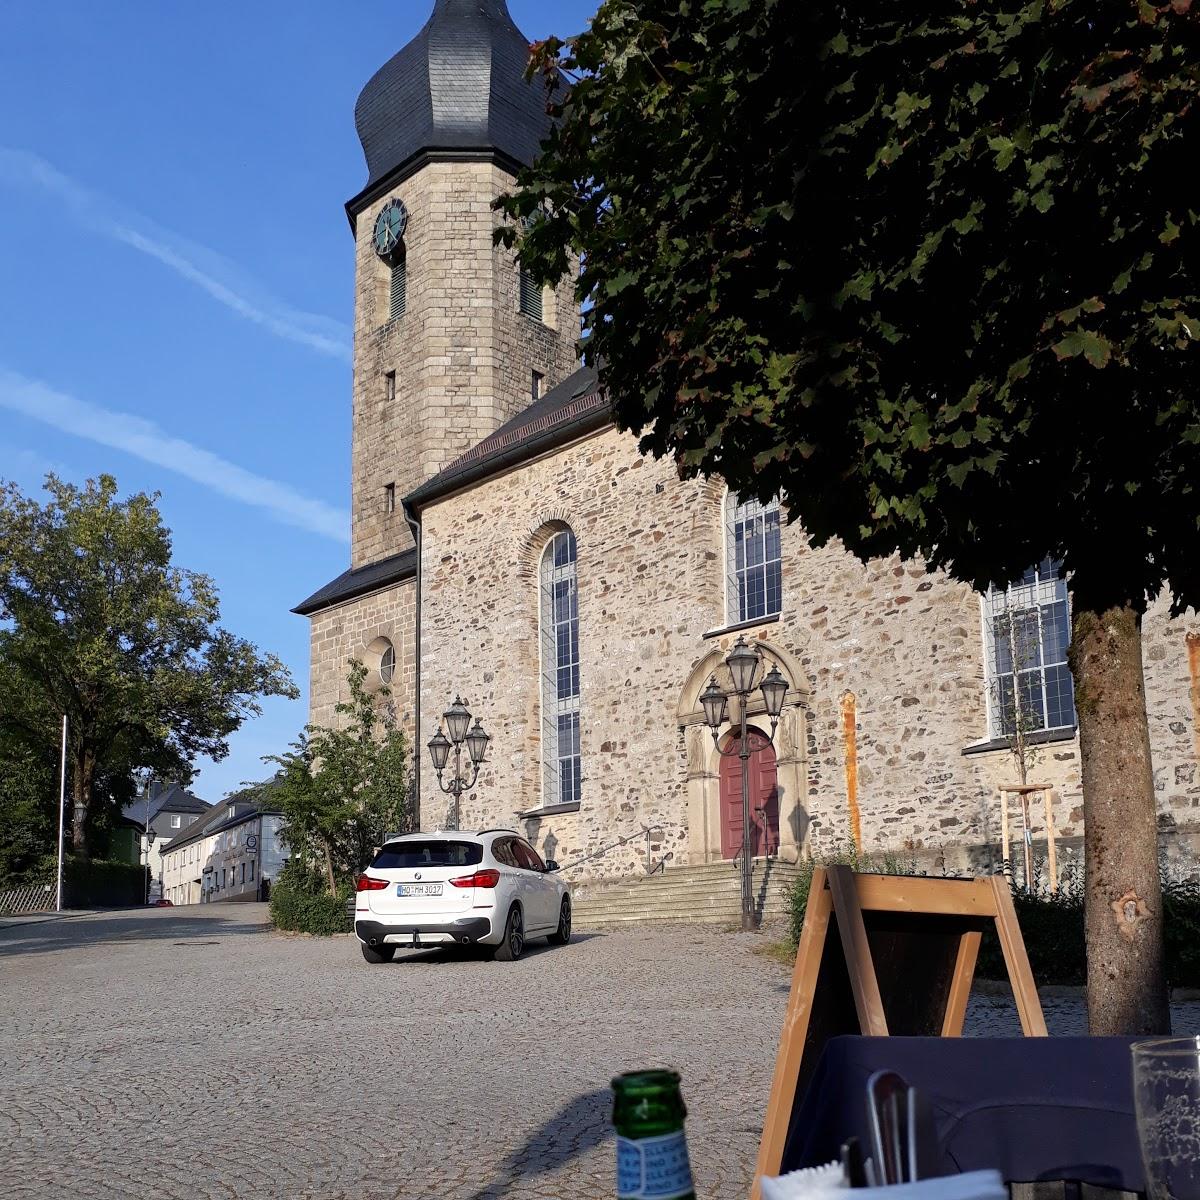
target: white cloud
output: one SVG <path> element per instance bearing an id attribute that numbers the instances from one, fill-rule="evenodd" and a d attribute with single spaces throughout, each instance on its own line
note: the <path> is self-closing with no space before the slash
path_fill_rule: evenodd
<path id="1" fill-rule="evenodd" d="M 261 326 L 277 337 L 307 346 L 316 352 L 346 361 L 351 359 L 351 334 L 343 323 L 323 316 L 292 309 L 267 292 L 229 260 L 160 226 L 77 182 L 40 157 L 27 151 L 0 146 L 0 180 L 13 186 L 38 188 L 55 196 L 81 226 L 123 244 L 161 263 L 243 318 Z"/>
<path id="2" fill-rule="evenodd" d="M 263 509 L 278 521 L 342 542 L 349 541 L 350 514 L 323 501 L 307 497 L 289 485 L 259 476 L 187 441 L 169 435 L 153 423 L 135 415 L 106 409 L 56 390 L 46 384 L 0 367 L 0 406 L 77 437 L 116 449 L 184 476 L 221 495 Z"/>

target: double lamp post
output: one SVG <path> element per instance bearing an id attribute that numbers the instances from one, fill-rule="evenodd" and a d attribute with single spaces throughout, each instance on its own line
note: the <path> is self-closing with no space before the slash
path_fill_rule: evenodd
<path id="1" fill-rule="evenodd" d="M 460 697 L 456 697 L 453 704 L 442 716 L 448 736 L 440 727 L 428 746 L 441 790 L 454 798 L 452 829 L 461 828 L 461 795 L 475 784 L 491 738 L 484 730 L 479 719 L 471 726 L 472 716 Z M 448 783 L 442 779 L 449 760 L 451 749 L 455 755 L 453 773 Z M 470 762 L 470 776 L 464 771 L 461 753 L 465 744 Z"/>
<path id="2" fill-rule="evenodd" d="M 750 782 L 750 760 L 752 756 L 748 726 L 749 699 L 756 689 L 761 691 L 766 712 L 771 722 L 771 733 L 765 736 L 768 742 L 773 741 L 788 689 L 787 681 L 775 665 L 763 678 L 765 666 L 761 651 L 750 647 L 740 635 L 725 660 L 733 688 L 728 693 L 719 686 L 715 674 L 700 697 L 706 723 L 712 734 L 718 753 L 724 757 L 738 757 L 741 762 L 742 839 L 740 862 L 742 930 L 754 930 L 757 926 L 757 911 L 753 895 L 752 836 Z M 720 731 L 728 717 L 728 703 L 731 698 L 737 698 L 741 735 L 723 749 L 720 743 Z"/>

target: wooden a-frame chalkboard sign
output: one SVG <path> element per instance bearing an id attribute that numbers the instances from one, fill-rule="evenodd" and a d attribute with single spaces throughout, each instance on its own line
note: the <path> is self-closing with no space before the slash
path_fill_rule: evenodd
<path id="1" fill-rule="evenodd" d="M 956 879 L 858 874 L 845 865 L 814 869 L 758 1157 L 751 1200 L 759 1200 L 758 1177 L 779 1175 L 794 1107 L 799 1103 L 826 1040 L 844 1034 L 960 1037 L 982 934 L 989 925 L 996 928 L 1024 1035 L 1045 1037 L 1047 1029 L 1005 876 Z"/>

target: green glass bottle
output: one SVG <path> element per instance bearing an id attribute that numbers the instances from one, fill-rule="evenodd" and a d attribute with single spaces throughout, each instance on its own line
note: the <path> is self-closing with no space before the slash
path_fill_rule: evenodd
<path id="1" fill-rule="evenodd" d="M 680 1091 L 680 1075 L 663 1069 L 623 1074 L 613 1080 L 614 1102 L 613 1123 L 617 1137 L 617 1193 L 620 1200 L 695 1200 L 684 1125 L 686 1110 Z"/>

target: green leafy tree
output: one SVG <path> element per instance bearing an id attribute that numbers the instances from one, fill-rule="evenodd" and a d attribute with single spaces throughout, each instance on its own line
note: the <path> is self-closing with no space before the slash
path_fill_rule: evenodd
<path id="1" fill-rule="evenodd" d="M 11 483 L 0 488 L 0 701 L 4 706 L 3 728 L 19 731 L 36 755 L 57 744 L 60 714 L 68 715 L 68 766 L 74 852 L 86 856 L 92 834 L 109 827 L 121 803 L 132 798 L 132 770 L 147 767 L 163 778 L 189 779 L 197 756 L 225 757 L 228 737 L 260 709 L 259 697 L 298 695 L 283 663 L 220 627 L 217 591 L 207 576 L 172 566 L 170 532 L 163 526 L 154 495 L 137 494 L 119 501 L 115 479 L 105 474 L 80 489 L 51 475 L 46 479 L 47 503 L 26 497 Z"/>
<path id="2" fill-rule="evenodd" d="M 409 751 L 404 733 L 398 726 L 388 688 L 372 694 L 367 687 L 367 670 L 356 660 L 348 672 L 349 699 L 338 704 L 335 711 L 341 719 L 336 729 L 309 725 L 287 753 L 265 759 L 279 768 L 271 785 L 271 801 L 283 813 L 285 842 L 299 859 L 322 872 L 330 895 L 336 895 L 339 882 L 360 870 L 387 835 L 412 830 L 414 817 L 408 789 Z"/>
<path id="3" fill-rule="evenodd" d="M 1072 661 L 1077 693 L 1085 800 L 1090 1023 L 1096 1032 L 1152 1032 L 1168 1028 L 1154 796 L 1143 690 L 1140 625 L 1148 600 L 1169 585 L 1177 611 L 1200 600 L 1200 415 L 1196 388 L 1200 310 L 1200 213 L 1193 182 L 1200 143 L 1200 7 L 1189 0 L 932 0 L 918 1 L 604 0 L 587 33 L 537 46 L 532 70 L 575 80 L 540 160 L 500 204 L 512 219 L 499 233 L 536 276 L 559 278 L 578 254 L 588 360 L 598 365 L 619 422 L 653 455 L 673 455 L 682 474 L 717 473 L 742 495 L 781 496 L 818 546 L 836 538 L 861 559 L 900 553 L 978 587 L 1008 582 L 1045 556 L 1065 561 L 1074 598 Z"/>

